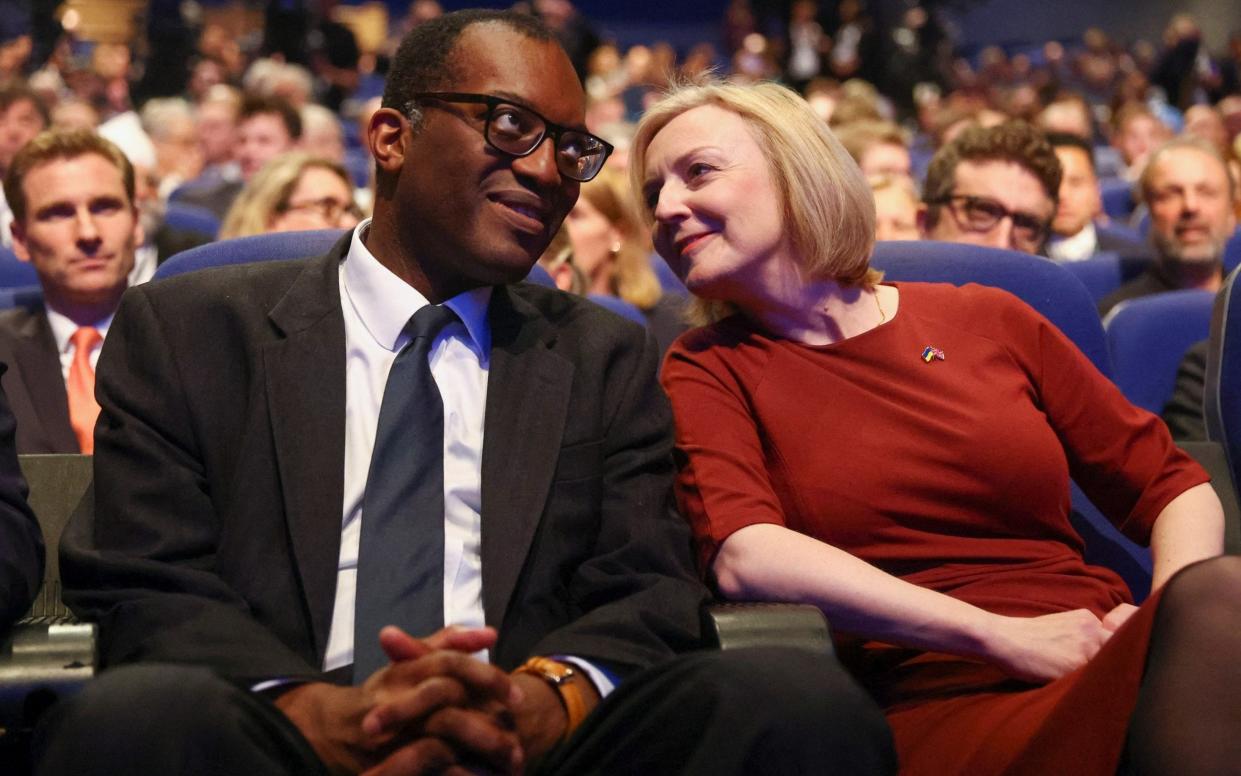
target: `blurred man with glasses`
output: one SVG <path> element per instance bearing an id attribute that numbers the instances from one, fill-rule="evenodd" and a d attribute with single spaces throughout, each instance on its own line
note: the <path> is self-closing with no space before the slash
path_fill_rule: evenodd
<path id="1" fill-rule="evenodd" d="M 81 616 L 104 621 L 101 660 L 113 670 L 57 711 L 45 730 L 41 773 L 518 773 L 782 773 L 895 771 L 889 735 L 874 706 L 827 657 L 791 649 L 685 652 L 704 645 L 700 614 L 708 595 L 693 568 L 687 527 L 668 506 L 673 466 L 670 411 L 655 379 L 658 349 L 652 335 L 579 298 L 522 282 L 611 148 L 584 129 L 585 98 L 571 63 L 550 32 L 530 16 L 480 10 L 447 15 L 414 28 L 398 49 L 367 138 L 378 169 L 374 217 L 350 231 L 326 256 L 192 273 L 135 289 L 121 306 L 98 377 L 101 403 L 94 510 L 79 511 L 63 549 L 66 598 Z"/>
<path id="2" fill-rule="evenodd" d="M 1219 290 L 1224 280 L 1223 259 L 1226 246 L 1236 228 L 1235 204 L 1237 194 L 1225 162 L 1214 145 L 1198 138 L 1182 137 L 1169 141 L 1152 152 L 1139 180 L 1139 186 L 1151 216 L 1148 237 L 1156 259 L 1140 276 L 1123 285 L 1100 303 L 1100 313 L 1105 314 L 1122 301 L 1162 292 L 1183 289 Z"/>
<path id="3" fill-rule="evenodd" d="M 976 244 L 1037 254 L 1043 253 L 1056 209 L 1061 176 L 1060 162 L 1041 132 L 1025 122 L 1010 121 L 991 128 L 972 127 L 939 150 L 931 161 L 923 189 L 924 210 L 919 214 L 923 235 L 928 239 Z"/>

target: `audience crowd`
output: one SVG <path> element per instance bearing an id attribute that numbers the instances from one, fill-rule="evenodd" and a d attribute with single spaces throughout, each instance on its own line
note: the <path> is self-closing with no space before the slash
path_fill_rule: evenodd
<path id="1" fill-rule="evenodd" d="M 673 342 L 694 323 L 718 320 L 720 310 L 696 303 L 655 252 L 649 222 L 669 223 L 647 196 L 632 194 L 630 159 L 642 164 L 653 136 L 639 134 L 639 121 L 670 90 L 722 77 L 741 87 L 774 80 L 796 91 L 859 169 L 840 173 L 874 198 L 874 221 L 859 216 L 841 229 L 866 228 L 852 243 L 929 240 L 968 243 L 1029 253 L 1076 271 L 1114 263 L 1118 281 L 1093 296 L 1103 319 L 1129 300 L 1184 288 L 1218 292 L 1241 256 L 1241 28 L 1217 51 L 1210 50 L 1193 16 L 1175 13 L 1158 41 L 1119 41 L 1097 28 L 1078 38 L 964 50 L 935 11 L 915 3 L 882 24 L 862 0 L 794 0 L 786 18 L 768 18 L 746 0 L 730 1 L 717 39 L 680 49 L 659 41 L 622 47 L 566 0 L 528 0 L 514 10 L 537 18 L 556 37 L 584 93 L 585 137 L 605 148 L 606 165 L 581 179 L 580 194 L 538 262 L 560 289 L 631 312 L 652 333 L 659 355 L 679 352 Z M 0 262 L 20 287 L 38 282 L 34 301 L 0 313 L 0 444 L 13 435 L 3 404 L 12 407 L 17 453 L 94 452 L 94 369 L 125 289 L 146 284 L 170 256 L 213 241 L 274 232 L 353 228 L 369 218 L 396 243 L 443 224 L 406 225 L 400 204 L 417 197 L 395 184 L 402 161 L 374 153 L 373 137 L 395 114 L 386 87 L 408 58 L 399 46 L 415 30 L 445 15 L 436 0 L 414 0 L 376 50 L 365 50 L 342 18 L 301 10 L 301 4 L 268 2 L 262 28 L 238 32 L 169 4 L 153 3 L 133 44 L 91 44 L 64 28 L 56 35 L 0 24 Z M 1205 342 L 1189 351 L 1167 417 L 1176 438 L 1200 439 Z M 560 147 L 567 133 L 555 115 L 533 115 Z M 437 91 L 417 95 L 460 108 L 472 95 Z M 656 363 L 627 350 L 600 370 Z M 422 150 L 427 169 L 449 173 L 453 150 L 438 159 Z M 488 103 L 486 143 L 497 146 L 497 106 Z M 209 310 L 194 308 L 222 336 L 239 336 Z M 731 290 L 727 301 L 744 310 L 755 289 Z M 872 294 L 876 279 L 860 257 L 861 285 Z M 875 292 L 875 326 L 887 322 L 883 295 Z M 519 49 L 550 57 L 523 31 Z M 457 311 L 453 326 L 474 331 L 469 311 Z M 459 643 L 486 649 L 493 638 L 473 634 Z M 128 345 L 158 343 L 129 331 Z M 715 434 L 721 417 L 711 415 L 701 425 Z"/>

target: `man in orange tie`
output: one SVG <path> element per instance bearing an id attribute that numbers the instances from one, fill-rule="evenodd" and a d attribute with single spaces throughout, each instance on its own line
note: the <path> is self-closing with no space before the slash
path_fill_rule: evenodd
<path id="1" fill-rule="evenodd" d="M 144 239 L 134 203 L 134 170 L 116 145 L 88 131 L 45 131 L 18 151 L 4 178 L 4 190 L 14 215 L 12 232 L 15 254 L 36 268 L 44 301 L 0 313 L 0 360 L 9 366 L 2 379 L 17 419 L 17 446 L 19 453 L 93 452 L 93 431 L 99 408 L 94 399 L 94 365 L 133 265 L 135 248 Z"/>

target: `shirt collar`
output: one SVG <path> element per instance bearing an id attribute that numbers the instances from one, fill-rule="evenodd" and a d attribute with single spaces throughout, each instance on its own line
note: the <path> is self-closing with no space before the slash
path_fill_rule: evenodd
<path id="1" fill-rule="evenodd" d="M 1048 246 L 1048 253 L 1051 258 L 1061 260 L 1080 260 L 1088 258 L 1097 253 L 1097 234 L 1093 222 L 1089 222 L 1078 233 L 1069 237 L 1054 238 Z"/>
<path id="2" fill-rule="evenodd" d="M 354 229 L 344 267 L 344 286 L 348 299 L 365 327 L 379 345 L 394 352 L 405 343 L 400 335 L 414 313 L 429 303 L 423 295 L 380 263 L 364 244 L 362 239 L 370 225 L 370 219 L 365 219 Z M 480 287 L 455 296 L 444 303 L 460 318 L 470 339 L 480 355 L 485 359 L 490 349 L 490 333 L 487 314 L 492 288 Z"/>
<path id="3" fill-rule="evenodd" d="M 81 326 L 68 317 L 56 311 L 49 305 L 45 305 L 45 310 L 59 353 L 67 353 L 71 348 L 71 339 L 73 335 Z M 114 311 L 102 319 L 91 324 L 99 333 L 102 337 L 106 338 L 107 331 L 114 316 Z"/>

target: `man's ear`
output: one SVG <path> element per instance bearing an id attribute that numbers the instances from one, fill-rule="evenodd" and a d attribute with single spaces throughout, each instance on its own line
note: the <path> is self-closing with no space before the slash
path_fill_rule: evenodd
<path id="1" fill-rule="evenodd" d="M 372 116 L 368 125 L 367 140 L 373 157 L 376 161 L 377 167 L 390 173 L 396 173 L 402 167 L 411 133 L 406 131 L 409 126 L 408 120 L 399 112 L 391 108 L 379 108 Z"/>
<path id="2" fill-rule="evenodd" d="M 22 224 L 15 218 L 11 223 L 10 228 L 13 241 L 12 248 L 14 253 L 18 259 L 24 262 L 31 262 L 29 251 L 27 250 L 26 238 Z"/>
<path id="3" fill-rule="evenodd" d="M 929 233 L 934 227 L 934 220 L 926 203 L 919 202 L 916 213 L 916 224 L 924 240 L 929 238 Z"/>

